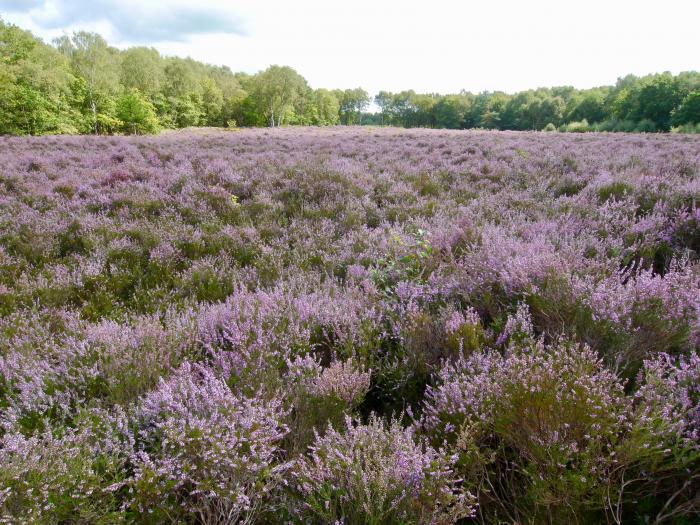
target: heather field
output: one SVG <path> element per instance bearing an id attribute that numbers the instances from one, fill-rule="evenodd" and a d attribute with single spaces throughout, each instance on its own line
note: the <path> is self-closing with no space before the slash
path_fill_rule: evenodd
<path id="1" fill-rule="evenodd" d="M 698 524 L 700 508 L 700 136 L 413 130 L 347 127 L 182 131 L 151 137 L 0 137 L 0 523 L 114 524 L 118 523 L 307 524 Z"/>

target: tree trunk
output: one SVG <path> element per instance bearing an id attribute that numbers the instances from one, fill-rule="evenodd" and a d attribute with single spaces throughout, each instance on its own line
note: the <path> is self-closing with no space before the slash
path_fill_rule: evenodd
<path id="1" fill-rule="evenodd" d="M 94 134 L 98 134 L 97 119 L 96 105 L 94 101 L 91 96 L 91 106 L 93 117 Z"/>

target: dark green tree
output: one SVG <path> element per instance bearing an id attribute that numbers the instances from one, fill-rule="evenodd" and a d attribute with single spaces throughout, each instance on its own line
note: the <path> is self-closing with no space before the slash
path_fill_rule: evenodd
<path id="1" fill-rule="evenodd" d="M 437 128 L 459 129 L 463 127 L 465 118 L 470 108 L 470 105 L 466 97 L 459 95 L 447 95 L 449 96 L 440 97 L 436 102 L 433 108 L 434 121 Z"/>
<path id="2" fill-rule="evenodd" d="M 674 111 L 672 117 L 672 123 L 676 126 L 687 124 L 700 124 L 700 91 L 696 91 L 688 94 L 683 100 L 677 110 Z"/>
<path id="3" fill-rule="evenodd" d="M 682 95 L 674 78 L 669 72 L 647 78 L 643 81 L 637 93 L 636 105 L 632 114 L 633 119 L 639 121 L 646 119 L 653 121 L 657 130 L 666 131 L 670 129 L 672 112 L 678 108 L 682 99 Z"/>

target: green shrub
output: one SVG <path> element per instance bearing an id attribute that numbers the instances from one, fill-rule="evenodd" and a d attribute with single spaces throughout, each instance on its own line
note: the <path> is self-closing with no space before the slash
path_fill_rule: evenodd
<path id="1" fill-rule="evenodd" d="M 643 119 L 637 123 L 634 129 L 635 132 L 652 133 L 657 131 L 657 126 L 655 122 L 649 119 Z"/>
<path id="2" fill-rule="evenodd" d="M 619 200 L 632 193 L 634 188 L 624 181 L 616 181 L 601 186 L 598 188 L 597 193 L 599 202 L 602 203 L 612 199 Z"/>
<path id="3" fill-rule="evenodd" d="M 672 128 L 671 131 L 672 133 L 695 134 L 700 133 L 700 123 L 696 124 L 690 123 L 686 123 L 688 124 L 683 124 Z"/>
<path id="4" fill-rule="evenodd" d="M 577 121 L 571 122 L 565 125 L 564 131 L 569 132 L 578 133 L 582 133 L 591 131 L 591 127 L 586 119 L 581 120 L 583 121 Z"/>

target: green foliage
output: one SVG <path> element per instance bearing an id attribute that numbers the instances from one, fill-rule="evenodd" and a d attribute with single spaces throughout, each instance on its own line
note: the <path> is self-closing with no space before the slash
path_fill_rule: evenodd
<path id="1" fill-rule="evenodd" d="M 0 18 L 0 133 L 19 134 L 39 134 L 55 132 L 76 132 L 75 114 L 71 110 L 69 105 L 71 85 L 75 80 L 69 69 L 68 62 L 54 49 L 37 40 L 29 33 L 11 25 L 6 25 Z"/>
<path id="2" fill-rule="evenodd" d="M 120 81 L 124 88 L 131 89 L 135 89 L 149 97 L 154 97 L 162 90 L 165 80 L 165 76 L 163 60 L 157 51 L 153 48 L 137 47 L 126 49 L 122 54 L 121 63 Z"/>
<path id="3" fill-rule="evenodd" d="M 634 129 L 635 132 L 652 133 L 657 130 L 657 125 L 652 119 L 644 118 L 638 122 Z"/>
<path id="4" fill-rule="evenodd" d="M 597 192 L 599 201 L 601 204 L 611 199 L 620 200 L 633 191 L 633 188 L 628 184 L 622 181 L 616 181 L 600 187 Z"/>
<path id="5" fill-rule="evenodd" d="M 223 91 L 217 86 L 215 81 L 209 77 L 204 77 L 201 82 L 201 102 L 203 115 L 202 116 L 204 123 L 209 126 L 220 126 L 224 123 L 221 121 L 223 106 Z"/>
<path id="6" fill-rule="evenodd" d="M 691 124 L 686 124 L 672 128 L 671 131 L 674 133 L 695 134 L 700 133 L 700 123 L 696 124 L 689 123 Z"/>
<path id="7" fill-rule="evenodd" d="M 156 133 L 159 128 L 157 117 L 154 106 L 135 88 L 133 88 L 121 95 L 117 102 L 116 114 L 121 123 L 122 130 L 127 133 L 140 134 Z"/>
<path id="8" fill-rule="evenodd" d="M 677 110 L 673 112 L 672 119 L 674 125 L 679 126 L 690 124 L 700 124 L 700 91 L 695 91 L 687 95 Z"/>
<path id="9" fill-rule="evenodd" d="M 81 108 L 84 115 L 89 115 L 90 129 L 95 133 L 112 133 L 120 126 L 114 114 L 115 104 L 115 97 L 120 88 L 119 80 L 120 70 L 120 56 L 118 50 L 109 46 L 105 40 L 98 34 L 81 31 L 75 33 L 71 36 L 64 36 L 55 40 L 56 47 L 68 60 L 75 75 L 84 80 L 84 87 Z"/>
<path id="10" fill-rule="evenodd" d="M 591 130 L 590 126 L 587 120 L 585 119 L 579 122 L 571 122 L 563 126 L 563 131 L 569 132 L 580 133 L 587 132 Z"/>
<path id="11" fill-rule="evenodd" d="M 666 131 L 670 130 L 670 122 L 671 112 L 679 105 L 681 98 L 674 77 L 668 73 L 664 73 L 643 81 L 637 95 L 638 99 L 634 114 L 635 120 L 640 121 L 639 127 L 644 131 L 648 131 L 650 123 L 656 127 L 652 131 L 658 130 Z"/>
<path id="12" fill-rule="evenodd" d="M 308 86 L 305 79 L 298 74 L 294 69 L 284 66 L 273 65 L 250 80 L 250 97 L 258 113 L 264 116 L 265 120 L 271 127 L 279 126 L 293 118 L 295 109 L 303 102 L 308 92 Z"/>
<path id="13" fill-rule="evenodd" d="M 433 108 L 433 112 L 435 117 L 435 123 L 436 127 L 440 128 L 457 129 L 461 127 L 470 108 L 470 104 L 467 98 L 457 95 L 441 97 L 435 104 Z"/>
<path id="14" fill-rule="evenodd" d="M 339 121 L 340 103 L 335 93 L 326 89 L 317 89 L 314 93 L 316 113 L 315 116 L 315 124 L 323 126 L 326 125 L 336 125 Z"/>
<path id="15" fill-rule="evenodd" d="M 343 91 L 338 90 L 334 92 L 336 95 L 340 105 L 339 110 L 341 123 L 346 125 L 361 124 L 362 112 L 369 104 L 370 100 L 368 93 L 360 87 L 355 89 L 347 89 Z"/>
<path id="16" fill-rule="evenodd" d="M 171 99 L 170 102 L 172 113 L 172 121 L 176 127 L 182 128 L 199 125 L 203 115 L 200 100 L 195 93 L 194 95 Z"/>
<path id="17" fill-rule="evenodd" d="M 577 121 L 600 122 L 604 120 L 606 116 L 605 99 L 605 90 L 594 89 L 583 93 L 573 95 L 569 100 L 567 104 L 567 113 L 566 118 L 570 121 Z"/>
<path id="18" fill-rule="evenodd" d="M 419 229 L 409 244 L 397 236 L 392 239 L 395 250 L 394 254 L 378 260 L 376 266 L 371 271 L 371 275 L 376 285 L 386 294 L 391 295 L 395 294 L 395 285 L 402 281 L 423 280 L 427 275 L 426 263 L 433 253 L 433 249 L 424 230 Z"/>

